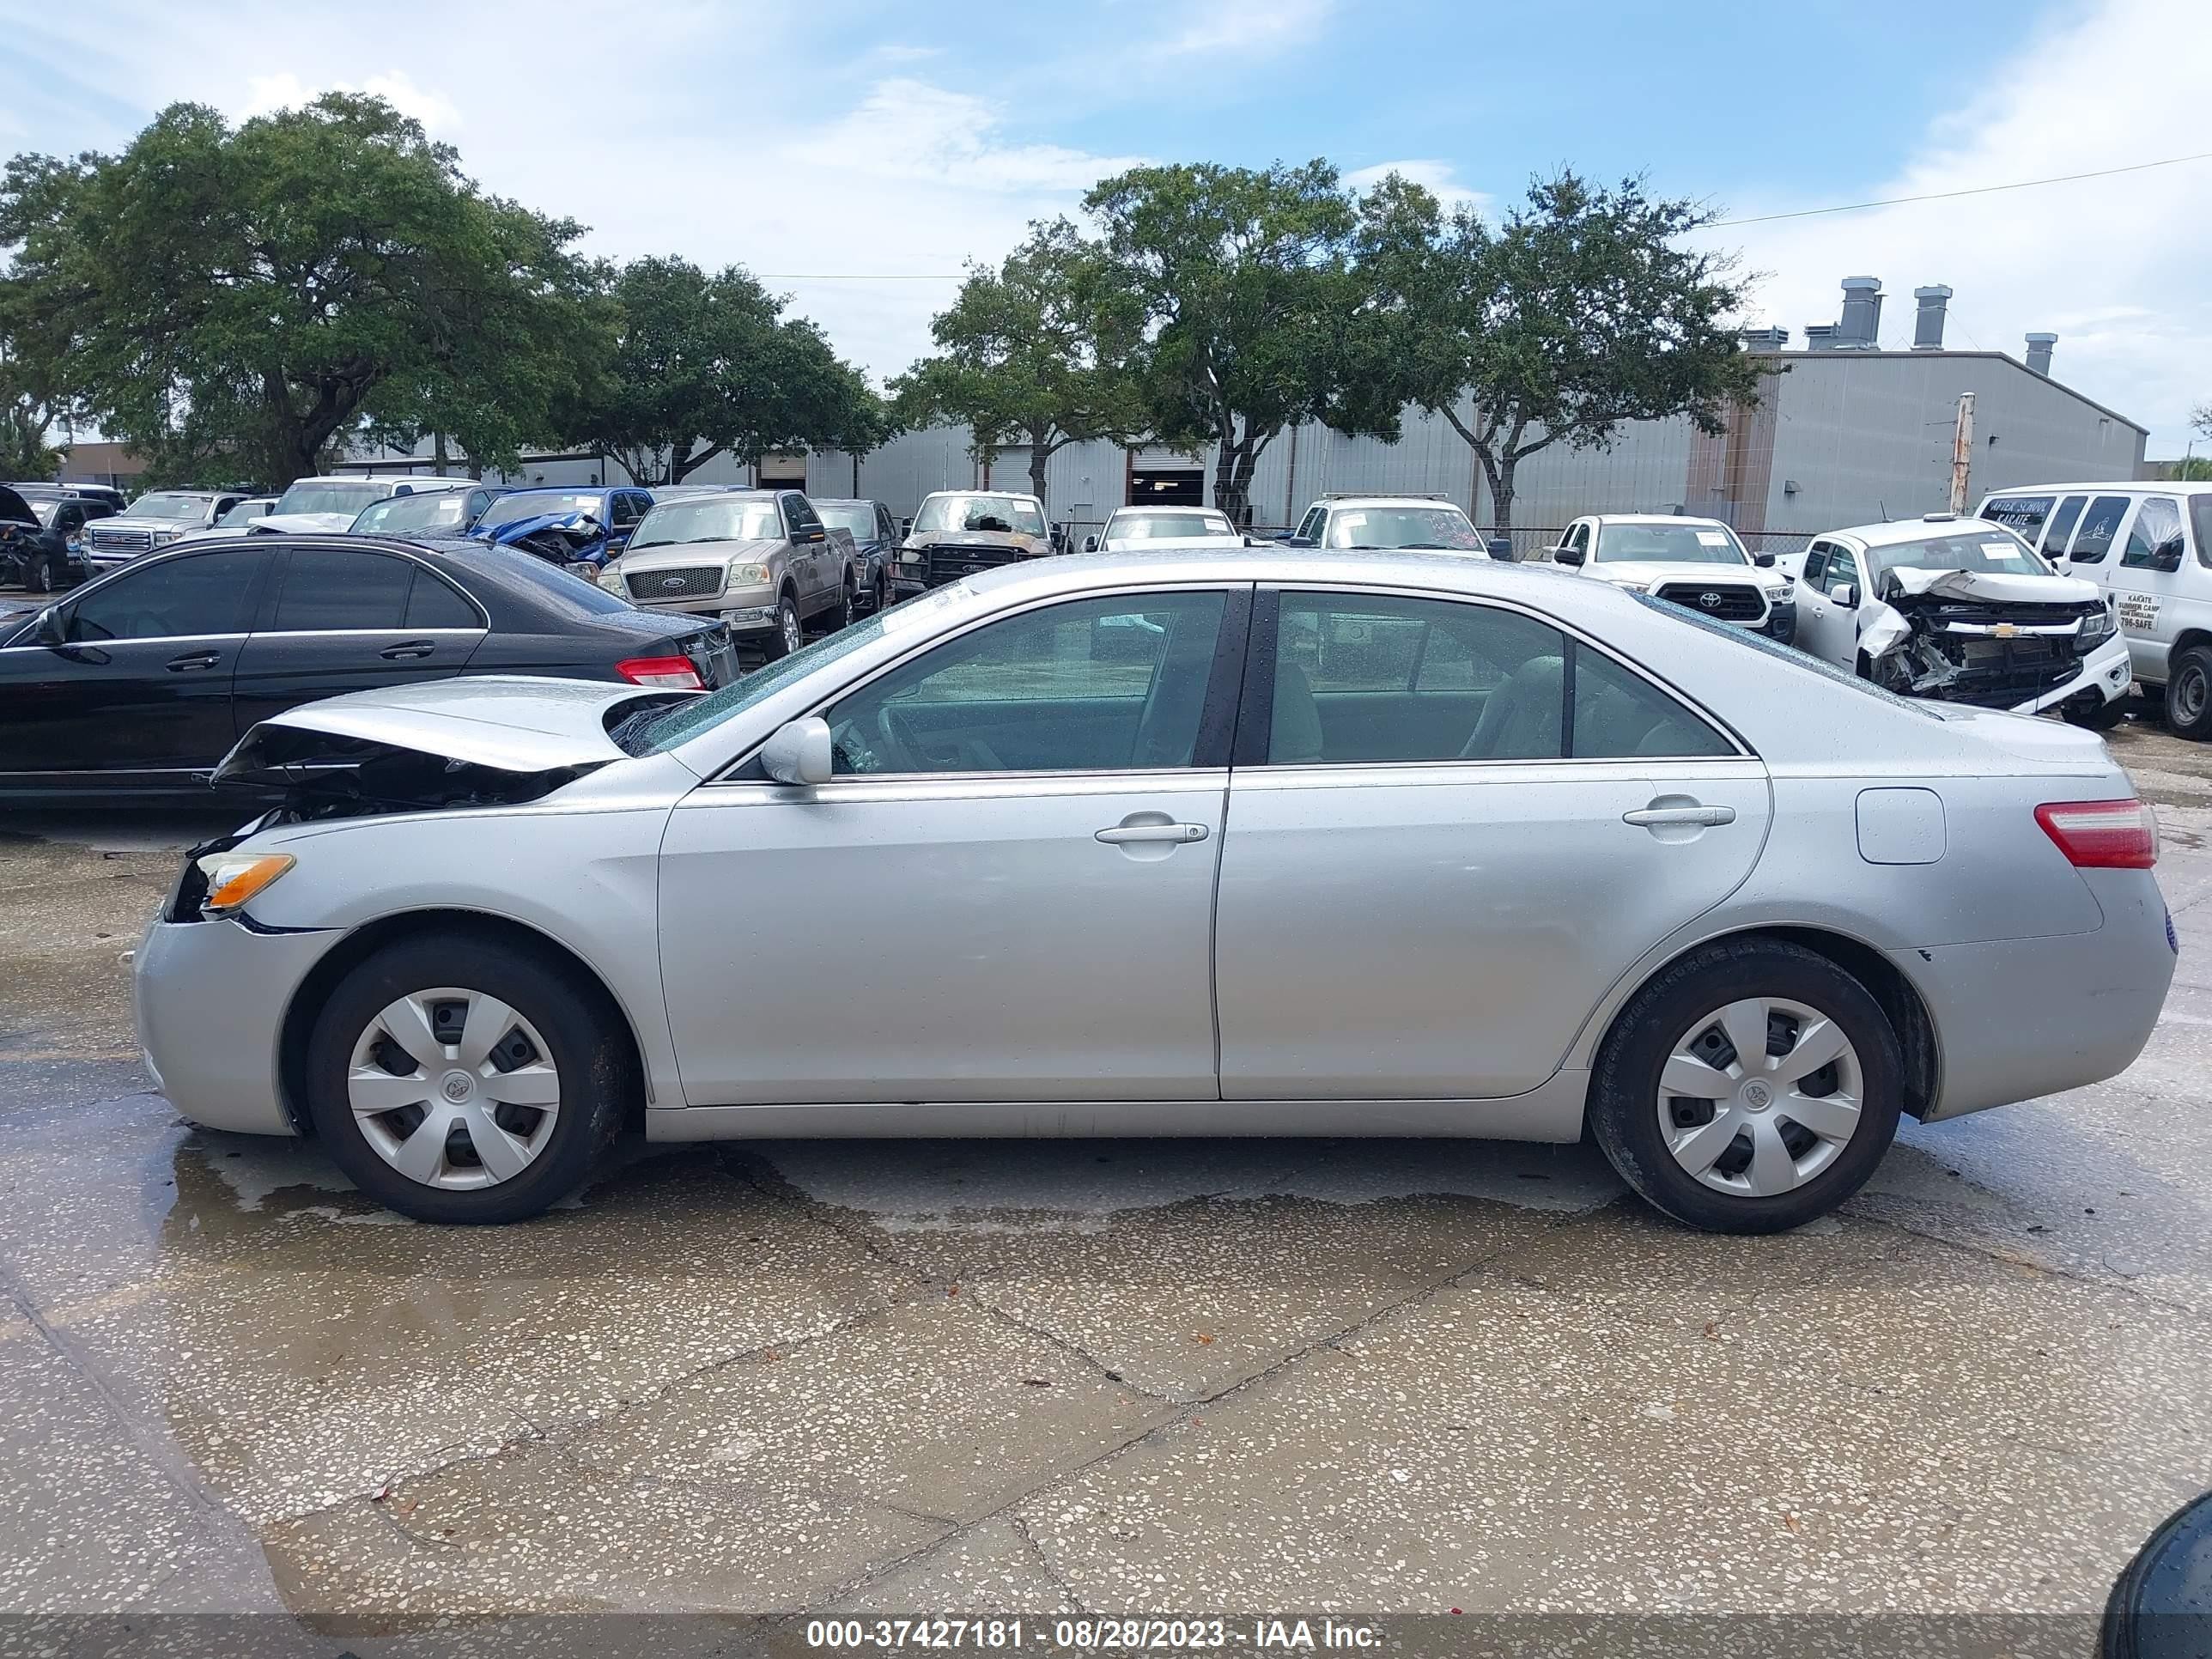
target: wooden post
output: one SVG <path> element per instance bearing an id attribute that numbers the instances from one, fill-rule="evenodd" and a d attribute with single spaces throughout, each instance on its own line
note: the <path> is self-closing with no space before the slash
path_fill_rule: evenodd
<path id="1" fill-rule="evenodd" d="M 1960 394 L 1956 416 L 1948 510 L 1954 515 L 1963 516 L 1966 511 L 1972 451 L 1975 393 L 1969 392 Z"/>

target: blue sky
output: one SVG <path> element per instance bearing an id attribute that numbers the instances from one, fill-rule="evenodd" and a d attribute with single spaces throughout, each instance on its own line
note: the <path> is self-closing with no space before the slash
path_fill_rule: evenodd
<path id="1" fill-rule="evenodd" d="M 1537 7 L 1401 0 L 1107 0 L 1040 8 L 858 0 L 636 0 L 618 8 L 577 0 L 307 8 L 267 0 L 210 5 L 83 0 L 70 9 L 0 0 L 0 150 L 114 149 L 164 102 L 190 97 L 241 117 L 341 85 L 385 92 L 451 142 L 488 187 L 590 223 L 597 252 L 673 252 L 770 273 L 941 273 L 1004 252 L 1031 217 L 1073 210 L 1086 184 L 1135 158 L 1261 162 L 1327 155 L 1358 179 L 1391 167 L 1496 205 L 1560 163 L 1607 177 L 1647 172 L 1656 186 L 1747 216 L 2113 167 L 2211 149 L 2196 89 L 2212 85 L 2212 37 L 2198 0 L 2072 0 L 2063 4 L 1815 0 L 1735 5 L 1559 0 Z M 1914 285 L 1954 286 L 1952 343 L 2018 351 L 2026 329 L 2059 331 L 2057 376 L 2153 428 L 2153 454 L 2180 453 L 2190 408 L 2212 393 L 2212 161 L 2105 181 L 1710 233 L 1760 276 L 1749 322 L 1832 320 L 1838 277 L 1864 271 L 1887 283 L 1886 341 L 1907 341 Z M 872 371 L 895 373 L 921 350 L 947 283 L 791 281 L 775 283 Z"/>

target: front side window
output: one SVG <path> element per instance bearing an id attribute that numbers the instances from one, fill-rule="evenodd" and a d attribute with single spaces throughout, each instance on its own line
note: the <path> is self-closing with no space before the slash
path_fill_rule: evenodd
<path id="1" fill-rule="evenodd" d="M 1571 530 L 1565 545 L 1571 550 L 1588 554 L 1590 538 L 1590 527 L 1587 521 L 1579 521 Z"/>
<path id="2" fill-rule="evenodd" d="M 258 550 L 217 552 L 168 559 L 129 569 L 88 592 L 70 607 L 67 636 L 73 641 L 109 641 L 194 636 L 242 631 L 246 594 L 265 555 Z"/>
<path id="3" fill-rule="evenodd" d="M 646 514 L 628 544 L 632 553 L 653 547 L 729 541 L 783 539 L 784 529 L 775 502 L 772 499 L 715 495 L 658 503 Z"/>
<path id="4" fill-rule="evenodd" d="M 2069 557 L 2072 563 L 2100 563 L 2106 558 L 2129 507 L 2129 499 L 2123 495 L 2100 495 L 2093 500 L 2084 513 L 2074 538 Z"/>
<path id="5" fill-rule="evenodd" d="M 618 492 L 611 498 L 609 525 L 617 529 L 633 526 L 641 516 L 642 507 L 641 498 L 629 492 Z"/>
<path id="6" fill-rule="evenodd" d="M 1825 575 L 1832 549 L 1826 543 L 1814 542 L 1809 548 L 1802 573 L 1802 580 L 1825 592 Z"/>
<path id="7" fill-rule="evenodd" d="M 1060 604 L 983 625 L 894 669 L 828 708 L 837 775 L 960 772 L 1080 771 L 1183 768 L 1194 764 L 1226 595 L 1218 591 L 1111 596 Z"/>
<path id="8" fill-rule="evenodd" d="M 1856 589 L 1859 586 L 1859 575 L 1855 556 L 1841 548 L 1832 550 L 1828 560 L 1826 578 L 1826 590 L 1832 598 L 1836 596 L 1839 590 L 1847 586 Z M 1862 589 L 1860 598 L 1864 598 Z"/>
<path id="9" fill-rule="evenodd" d="M 1297 538 L 1305 541 L 1318 543 L 1324 529 L 1327 517 L 1326 510 L 1319 506 L 1310 508 L 1296 533 Z"/>
<path id="10" fill-rule="evenodd" d="M 404 627 L 408 597 L 415 567 L 404 559 L 380 554 L 319 548 L 293 549 L 272 625 L 275 631 L 395 630 Z"/>
<path id="11" fill-rule="evenodd" d="M 2179 504 L 2174 498 L 2154 495 L 2142 498 L 2130 528 L 2121 562 L 2124 568 L 2161 568 L 2161 549 L 2176 553 L 2183 528 Z"/>
<path id="12" fill-rule="evenodd" d="M 1624 562 L 1744 565 L 1751 560 L 1732 532 L 1724 526 L 1684 524 L 1606 524 L 1598 534 L 1594 558 L 1601 562 Z"/>
<path id="13" fill-rule="evenodd" d="M 2065 497 L 2051 514 L 2041 546 L 2044 556 L 2054 562 L 2064 559 L 2068 542 L 2088 499 L 2081 495 Z"/>

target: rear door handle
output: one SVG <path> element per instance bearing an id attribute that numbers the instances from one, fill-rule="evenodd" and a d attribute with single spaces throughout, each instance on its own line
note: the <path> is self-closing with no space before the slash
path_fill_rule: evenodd
<path id="1" fill-rule="evenodd" d="M 168 672 L 178 672 L 206 669 L 216 665 L 222 660 L 222 653 L 216 652 L 184 654 L 171 659 L 165 665 Z"/>
<path id="2" fill-rule="evenodd" d="M 1190 843 L 1204 840 L 1209 833 L 1207 826 L 1197 823 L 1160 823 L 1125 824 L 1097 830 L 1095 838 L 1099 842 L 1115 845 L 1144 842 Z"/>
<path id="3" fill-rule="evenodd" d="M 399 660 L 424 658 L 431 655 L 436 648 L 434 641 L 417 640 L 393 645 L 382 650 L 379 654 L 386 660 Z"/>
<path id="4" fill-rule="evenodd" d="M 1736 817 L 1735 809 L 1724 805 L 1694 805 L 1672 807 L 1638 809 L 1623 815 L 1624 822 L 1632 825 L 1645 826 L 1674 825 L 1713 827 L 1733 823 Z"/>

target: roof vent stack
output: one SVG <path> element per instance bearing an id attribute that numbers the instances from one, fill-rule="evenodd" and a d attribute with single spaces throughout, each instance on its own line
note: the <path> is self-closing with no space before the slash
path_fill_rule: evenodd
<path id="1" fill-rule="evenodd" d="M 1740 337 L 1747 351 L 1757 353 L 1779 352 L 1786 348 L 1790 332 L 1785 327 L 1771 326 L 1740 331 Z"/>
<path id="2" fill-rule="evenodd" d="M 1882 295 L 1880 278 L 1861 276 L 1843 278 L 1843 310 L 1833 342 L 1838 349 L 1877 349 Z"/>
<path id="3" fill-rule="evenodd" d="M 1917 288 L 1912 291 L 1917 305 L 1913 346 L 1915 351 L 1935 351 L 1942 349 L 1948 302 L 1954 292 L 1950 287 L 1940 284 Z"/>
<path id="4" fill-rule="evenodd" d="M 2053 351 L 2057 336 L 2051 332 L 2030 332 L 2026 335 L 2026 365 L 2033 372 L 2045 378 L 2050 374 Z"/>
<path id="5" fill-rule="evenodd" d="M 1806 349 L 1811 352 L 1826 352 L 1836 349 L 1837 325 L 1832 324 L 1810 324 L 1805 328 Z"/>

